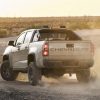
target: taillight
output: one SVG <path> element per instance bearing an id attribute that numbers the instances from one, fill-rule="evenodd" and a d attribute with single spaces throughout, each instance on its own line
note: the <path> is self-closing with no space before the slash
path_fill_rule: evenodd
<path id="1" fill-rule="evenodd" d="M 49 48 L 48 43 L 45 43 L 43 46 L 43 53 L 42 51 L 43 56 L 48 56 L 49 54 Z"/>

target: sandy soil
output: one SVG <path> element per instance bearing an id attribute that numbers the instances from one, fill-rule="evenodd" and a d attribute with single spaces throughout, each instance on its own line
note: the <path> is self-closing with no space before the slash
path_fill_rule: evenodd
<path id="1" fill-rule="evenodd" d="M 95 63 L 92 69 L 92 72 L 95 72 L 94 76 L 96 76 L 96 80 L 94 81 L 91 80 L 91 82 L 87 84 L 81 84 L 77 82 L 75 75 L 74 75 L 71 77 L 70 77 L 67 75 L 64 76 L 58 79 L 48 78 L 47 78 L 43 76 L 42 79 L 42 83 L 38 86 L 33 86 L 29 85 L 27 77 L 27 74 L 24 74 L 20 73 L 16 81 L 12 82 L 9 82 L 2 80 L 1 76 L 0 79 L 0 100 L 100 100 L 100 66 L 99 68 L 100 62 L 100 30 L 98 29 L 94 29 L 96 30 L 77 30 L 77 34 L 81 35 L 83 38 L 83 39 L 87 40 L 88 39 L 93 41 L 95 48 L 95 55 L 94 57 Z M 0 43 L 5 42 L 10 39 L 0 39 Z"/>

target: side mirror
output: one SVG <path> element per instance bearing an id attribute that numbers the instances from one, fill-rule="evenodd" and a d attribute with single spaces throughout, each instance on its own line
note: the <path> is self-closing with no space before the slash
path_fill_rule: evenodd
<path id="1" fill-rule="evenodd" d="M 14 41 L 9 41 L 8 44 L 10 46 L 14 46 Z"/>

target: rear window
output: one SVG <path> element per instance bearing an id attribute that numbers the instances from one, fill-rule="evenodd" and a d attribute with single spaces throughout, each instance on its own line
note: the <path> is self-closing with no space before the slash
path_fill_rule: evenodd
<path id="1" fill-rule="evenodd" d="M 40 40 L 48 40 L 50 41 L 59 40 L 63 41 L 68 40 L 66 41 L 71 40 L 81 40 L 81 38 L 76 34 L 72 31 L 70 30 L 52 30 L 48 29 L 50 30 L 40 30 Z"/>

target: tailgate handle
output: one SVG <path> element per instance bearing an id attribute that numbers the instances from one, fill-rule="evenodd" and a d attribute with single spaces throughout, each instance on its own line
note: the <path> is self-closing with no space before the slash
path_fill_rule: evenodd
<path id="1" fill-rule="evenodd" d="M 70 48 L 74 47 L 74 44 L 66 44 L 66 47 Z"/>

